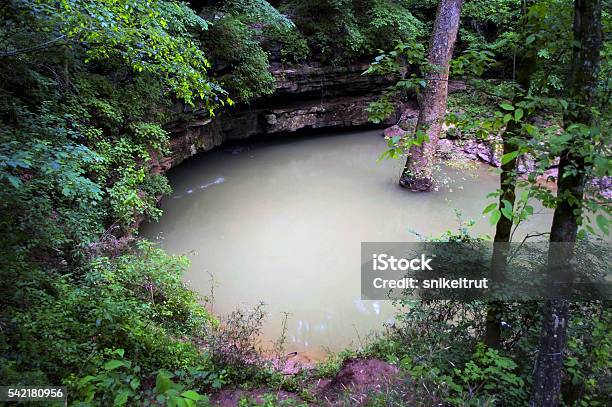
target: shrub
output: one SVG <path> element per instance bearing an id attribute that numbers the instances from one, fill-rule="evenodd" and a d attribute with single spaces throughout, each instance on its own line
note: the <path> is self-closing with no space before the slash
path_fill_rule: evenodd
<path id="1" fill-rule="evenodd" d="M 138 377 L 160 369 L 188 369 L 206 365 L 209 372 L 215 370 L 206 353 L 202 352 L 193 344 L 217 323 L 200 304 L 198 296 L 184 285 L 181 276 L 188 264 L 187 259 L 168 255 L 148 242 L 139 242 L 135 251 L 114 258 L 96 257 L 83 270 L 64 275 L 30 271 L 27 284 L 19 284 L 13 294 L 3 291 L 4 299 L 8 303 L 3 310 L 3 320 L 12 321 L 4 328 L 0 347 L 3 351 L 2 360 L 8 365 L 0 374 L 3 380 L 14 379 L 14 371 L 30 372 L 34 376 L 39 373 L 39 380 L 57 384 L 67 377 L 75 378 L 98 374 L 105 371 L 104 364 L 109 355 L 109 350 L 122 349 L 126 369 L 138 366 L 139 371 L 131 371 L 131 375 Z M 15 280 L 14 276 L 2 275 L 7 278 Z M 14 353 L 6 353 L 10 348 Z M 78 387 L 78 383 L 69 381 Z"/>

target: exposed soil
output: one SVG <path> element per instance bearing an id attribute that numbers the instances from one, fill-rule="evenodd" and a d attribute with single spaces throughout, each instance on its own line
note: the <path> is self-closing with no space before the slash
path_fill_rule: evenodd
<path id="1" fill-rule="evenodd" d="M 384 391 L 400 379 L 400 370 L 395 366 L 378 359 L 351 359 L 346 361 L 340 371 L 333 379 L 319 383 L 317 392 L 320 400 L 326 405 L 361 405 L 367 402 L 371 394 Z"/>
<path id="2" fill-rule="evenodd" d="M 306 403 L 313 406 L 357 406 L 365 404 L 373 394 L 383 392 L 398 382 L 402 379 L 399 369 L 395 366 L 378 359 L 368 358 L 370 359 L 352 359 L 345 361 L 341 369 L 336 376 L 330 379 L 322 379 L 314 382 L 310 392 L 315 396 L 316 401 Z M 275 395 L 278 401 L 293 399 L 296 404 L 305 402 L 297 394 L 281 390 L 277 391 L 263 387 L 249 390 L 230 388 L 223 389 L 211 397 L 212 404 L 216 406 L 231 407 L 237 406 L 240 400 L 246 398 L 258 403 L 263 403 L 266 395 Z"/>

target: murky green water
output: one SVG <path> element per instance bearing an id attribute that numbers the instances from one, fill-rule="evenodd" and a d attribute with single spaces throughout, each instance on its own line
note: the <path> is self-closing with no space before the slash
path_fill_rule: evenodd
<path id="1" fill-rule="evenodd" d="M 223 151 L 204 153 L 184 163 L 168 174 L 175 193 L 163 201 L 164 214 L 160 222 L 143 226 L 142 234 L 151 239 L 157 238 L 166 249 L 173 253 L 191 253 L 192 266 L 186 276 L 188 283 L 203 294 L 210 294 L 210 272 L 216 281 L 214 312 L 224 314 L 241 305 L 250 306 L 264 300 L 269 315 L 264 331 L 264 344 L 274 340 L 280 333 L 283 312 L 288 312 L 288 351 L 297 351 L 316 356 L 328 349 L 335 351 L 350 345 L 359 346 L 367 333 L 393 318 L 393 309 L 387 301 L 361 301 L 360 296 L 360 242 L 365 241 L 418 241 L 414 232 L 433 237 L 458 226 L 454 208 L 461 210 L 464 219 L 476 219 L 474 234 L 494 233 L 481 211 L 491 200 L 484 196 L 498 187 L 497 177 L 488 166 L 480 165 L 470 170 L 445 170 L 444 179 L 450 182 L 437 191 L 425 194 L 410 193 L 396 186 L 401 164 L 397 161 L 375 162 L 387 145 L 378 130 L 307 138 L 282 139 L 255 145 L 239 154 Z M 549 229 L 551 212 L 536 209 L 536 214 L 516 235 Z"/>

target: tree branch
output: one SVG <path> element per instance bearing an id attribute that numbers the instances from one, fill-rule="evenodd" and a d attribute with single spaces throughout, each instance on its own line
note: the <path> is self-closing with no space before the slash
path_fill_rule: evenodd
<path id="1" fill-rule="evenodd" d="M 45 49 L 54 46 L 59 46 L 65 44 L 57 44 L 57 42 L 65 38 L 65 35 L 61 35 L 61 36 L 48 41 L 39 45 L 27 48 L 15 50 L 8 51 L 0 54 L 0 58 L 11 57 L 23 54 Z"/>

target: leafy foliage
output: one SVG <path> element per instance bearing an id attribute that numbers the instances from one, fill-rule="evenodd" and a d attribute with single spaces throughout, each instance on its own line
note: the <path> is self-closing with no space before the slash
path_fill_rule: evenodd
<path id="1" fill-rule="evenodd" d="M 60 383 L 63 379 L 87 400 L 99 391 L 105 392 L 109 397 L 134 396 L 138 380 L 162 366 L 168 369 L 186 369 L 197 366 L 214 371 L 213 366 L 206 354 L 202 353 L 191 343 L 176 339 L 184 336 L 199 337 L 217 323 L 199 303 L 196 294 L 186 288 L 180 277 L 189 263 L 183 258 L 167 256 L 164 252 L 148 243 L 140 242 L 137 251 L 114 258 L 97 257 L 76 273 L 64 275 L 41 270 L 31 271 L 27 281 L 17 278 L 19 270 L 3 270 L 1 277 L 18 283 L 16 287 L 3 287 L 2 294 L 3 319 L 9 322 L 0 342 L 0 349 L 18 351 L 20 356 L 17 360 L 9 353 L 3 353 L 3 369 L 0 374 L 6 381 L 18 371 L 41 375 L 46 383 Z M 120 360 L 115 356 L 121 348 Z M 22 312 L 27 304 L 27 312 Z"/>
<path id="2" fill-rule="evenodd" d="M 210 53 L 216 62 L 219 79 L 228 90 L 238 101 L 246 102 L 262 96 L 271 94 L 275 88 L 275 81 L 268 69 L 269 65 L 268 55 L 256 38 L 256 32 L 242 20 L 241 15 L 226 14 L 217 20 L 209 33 L 204 37 L 206 42 L 215 46 L 210 48 Z M 215 41 L 211 41 L 214 37 Z"/>
<path id="3" fill-rule="evenodd" d="M 198 17 L 183 3 L 150 0 L 145 2 L 125 0 L 96 2 L 63 0 L 59 2 L 38 1 L 17 3 L 18 12 L 30 15 L 40 24 L 44 24 L 45 31 L 57 33 L 59 38 L 85 45 L 85 63 L 118 58 L 136 72 L 145 72 L 159 77 L 181 98 L 190 103 L 194 103 L 196 97 L 208 104 L 208 108 L 211 112 L 215 105 L 214 100 L 223 91 L 218 86 L 210 82 L 206 75 L 206 68 L 210 66 L 193 35 L 205 30 L 209 27 L 204 20 Z"/>
<path id="4" fill-rule="evenodd" d="M 365 355 L 379 357 L 397 365 L 410 376 L 411 381 L 397 383 L 393 389 L 378 396 L 379 405 L 389 405 L 382 402 L 392 400 L 400 394 L 408 394 L 417 405 L 430 405 L 434 403 L 445 403 L 471 406 L 504 404 L 514 406 L 526 405 L 529 396 L 526 390 L 530 386 L 533 363 L 533 348 L 538 344 L 538 304 L 534 302 L 508 304 L 502 316 L 505 325 L 503 348 L 499 350 L 487 348 L 479 341 L 484 331 L 485 317 L 483 303 L 436 302 L 419 303 L 401 302 L 396 322 L 364 351 Z M 610 331 L 603 328 L 611 322 L 609 312 L 603 304 L 593 303 L 574 304 L 574 317 L 570 324 L 570 342 L 564 379 L 564 399 L 567 405 L 598 405 L 605 402 L 611 379 L 610 373 L 604 366 L 603 358 L 609 358 Z M 592 330 L 593 337 L 587 330 Z"/>
<path id="5" fill-rule="evenodd" d="M 214 62 L 216 73 L 223 85 L 238 101 L 247 102 L 259 97 L 271 94 L 275 88 L 275 81 L 269 70 L 268 52 L 264 48 L 264 34 L 270 31 L 274 32 L 291 33 L 294 27 L 292 22 L 280 13 L 265 0 L 236 0 L 220 3 L 217 7 L 205 8 L 201 12 L 213 22 L 212 27 L 202 35 L 204 45 Z"/>
<path id="6" fill-rule="evenodd" d="M 299 31 L 306 37 L 310 49 L 324 61 L 332 60 L 335 64 L 369 56 L 378 49 L 387 49 L 389 45 L 398 41 L 407 40 L 419 36 L 422 28 L 421 22 L 417 19 L 400 3 L 387 0 L 363 1 L 329 0 L 291 0 L 279 8 L 291 16 Z"/>
<path id="7" fill-rule="evenodd" d="M 139 396 L 141 389 L 136 383 L 159 369 L 187 369 L 203 366 L 202 370 L 218 375 L 209 358 L 195 347 L 193 341 L 215 322 L 180 280 L 187 263 L 184 259 L 171 257 L 143 242 L 129 254 L 130 235 L 141 218 L 159 216 L 158 198 L 169 190 L 166 178 L 150 171 L 148 160 L 168 153 L 168 134 L 162 127 L 170 115 L 169 100 L 176 97 L 205 107 L 210 112 L 227 101 L 224 91 L 207 76 L 208 62 L 197 38 L 208 24 L 182 3 L 166 1 L 64 1 L 54 2 L 13 0 L 1 5 L 0 36 L 7 41 L 5 51 L 0 56 L 0 70 L 4 80 L 0 86 L 0 190 L 1 210 L 0 223 L 5 231 L 0 242 L 1 267 L 0 352 L 2 382 L 21 384 L 67 384 L 82 401 L 98 399 L 121 405 Z M 175 397 L 190 398 L 182 392 Z"/>

